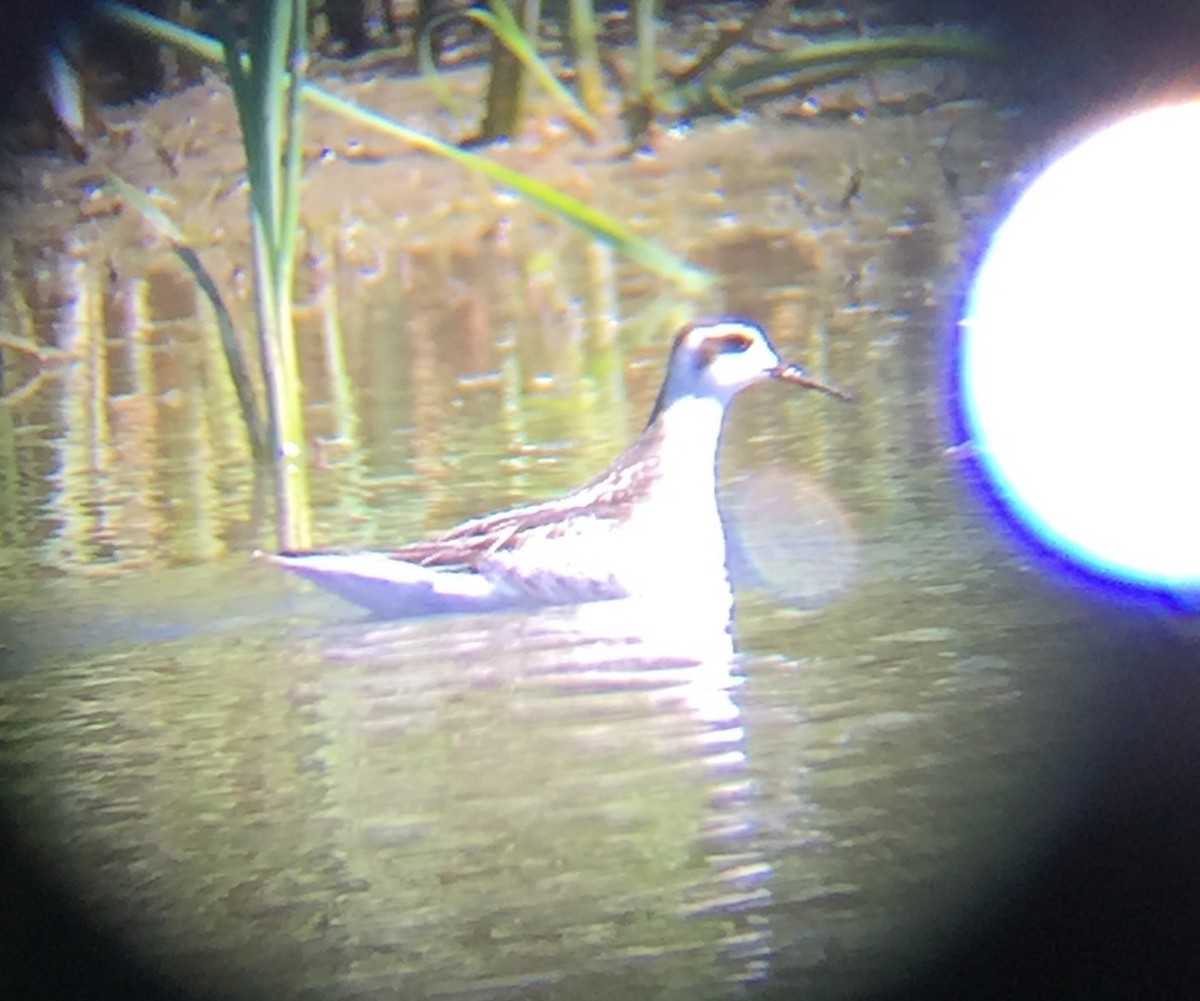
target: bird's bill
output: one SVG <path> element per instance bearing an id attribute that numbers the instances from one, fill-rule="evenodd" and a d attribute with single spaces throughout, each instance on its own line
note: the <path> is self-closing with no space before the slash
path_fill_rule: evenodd
<path id="1" fill-rule="evenodd" d="M 833 397 L 846 401 L 854 401 L 854 394 L 835 385 L 823 382 L 809 374 L 806 370 L 798 365 L 789 363 L 783 363 L 770 370 L 770 377 L 789 383 L 817 390 Z"/>

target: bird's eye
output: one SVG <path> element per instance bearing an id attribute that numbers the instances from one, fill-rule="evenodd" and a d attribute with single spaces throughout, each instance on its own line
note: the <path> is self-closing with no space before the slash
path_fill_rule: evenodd
<path id="1" fill-rule="evenodd" d="M 725 336 L 722 340 L 722 347 L 721 349 L 723 353 L 741 353 L 747 350 L 751 343 L 751 338 L 738 334 Z"/>

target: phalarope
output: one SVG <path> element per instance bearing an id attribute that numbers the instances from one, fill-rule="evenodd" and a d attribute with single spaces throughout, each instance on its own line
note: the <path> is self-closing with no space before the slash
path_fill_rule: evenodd
<path id="1" fill-rule="evenodd" d="M 677 600 L 700 582 L 717 581 L 728 591 L 725 538 L 717 505 L 716 461 L 725 412 L 734 395 L 749 386 L 772 378 L 847 399 L 848 393 L 814 379 L 800 366 L 782 361 L 761 327 L 739 318 L 687 325 L 675 335 L 666 375 L 644 431 L 606 470 L 563 497 L 514 508 L 467 521 L 439 535 L 387 551 L 351 552 L 308 551 L 282 552 L 267 558 L 383 618 L 581 603 L 616 598 L 661 597 Z"/>

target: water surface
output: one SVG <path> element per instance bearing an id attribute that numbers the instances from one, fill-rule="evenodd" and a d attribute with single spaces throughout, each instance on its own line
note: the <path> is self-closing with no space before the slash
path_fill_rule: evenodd
<path id="1" fill-rule="evenodd" d="M 496 154 L 541 169 L 719 274 L 715 290 L 691 298 L 451 169 L 403 150 L 372 146 L 318 115 L 311 124 L 300 323 L 312 442 L 316 537 L 321 545 L 387 545 L 502 505 L 555 494 L 601 469 L 640 428 L 656 391 L 673 326 L 702 313 L 741 313 L 764 322 L 782 352 L 859 393 L 854 408 L 774 387 L 744 394 L 732 410 L 722 462 L 723 498 L 741 552 L 735 646 L 721 624 L 681 609 L 679 629 L 616 606 L 380 624 L 249 559 L 270 531 L 208 315 L 175 259 L 94 189 L 101 164 L 174 196 L 238 317 L 248 316 L 242 190 L 229 105 L 215 84 L 155 105 L 118 110 L 91 166 L 65 169 L 34 159 L 20 165 L 46 228 L 13 236 L 8 319 L 46 351 L 5 357 L 2 618 L 3 776 L 23 840 L 74 889 L 82 907 L 148 963 L 219 992 L 251 987 L 270 997 L 715 997 L 785 982 L 815 999 L 857 996 L 926 960 L 999 903 L 1093 782 L 1115 696 L 1104 671 L 1120 625 L 1031 570 L 965 487 L 943 405 L 948 343 L 967 263 L 1016 166 L 1035 156 L 1015 114 L 953 73 L 875 80 L 923 95 L 916 103 L 823 120 L 767 113 L 662 136 L 654 154 L 625 159 L 547 134 Z M 411 83 L 383 79 L 368 86 L 377 105 L 415 107 Z"/>

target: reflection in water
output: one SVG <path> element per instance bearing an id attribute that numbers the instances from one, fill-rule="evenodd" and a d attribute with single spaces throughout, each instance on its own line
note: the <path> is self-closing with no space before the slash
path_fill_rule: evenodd
<path id="1" fill-rule="evenodd" d="M 244 438 L 205 320 L 163 249 L 146 247 L 128 214 L 91 214 L 62 253 L 39 232 L 19 238 L 5 295 L 26 298 L 31 336 L 79 353 L 5 412 L 5 565 L 19 585 L 0 594 L 4 715 L 0 762 L 12 811 L 85 904 L 153 962 L 218 991 L 249 986 L 274 997 L 693 997 L 787 976 L 809 1000 L 864 995 L 878 972 L 935 947 L 1019 866 L 1086 783 L 1079 770 L 1107 705 L 1088 656 L 1105 641 L 1092 613 L 1029 581 L 955 492 L 940 447 L 936 384 L 940 304 L 955 292 L 958 236 L 980 222 L 1013 154 L 1012 117 L 963 99 L 837 124 L 737 120 L 664 137 L 654 155 L 621 162 L 567 145 L 540 154 L 547 172 L 720 273 L 723 286 L 692 300 L 492 193 L 407 151 L 309 162 L 304 212 L 317 252 L 301 280 L 315 286 L 301 317 L 319 542 L 376 547 L 426 535 L 474 514 L 559 494 L 605 466 L 642 425 L 661 379 L 665 337 L 681 319 L 743 311 L 771 328 L 781 353 L 855 385 L 859 406 L 831 408 L 761 390 L 736 402 L 723 460 L 727 514 L 744 556 L 734 654 L 725 614 L 699 600 L 637 611 L 620 602 L 382 627 L 286 583 L 244 556 L 264 540 Z M 237 281 L 247 259 L 241 198 L 230 107 L 200 87 L 122 124 L 197 155 L 167 179 L 148 141 L 100 146 L 95 161 L 202 208 L 213 240 L 198 250 L 243 322 L 251 308 Z M 372 93 L 411 103 L 405 82 L 377 79 Z M 35 375 L 24 360 L 5 367 L 5 393 Z M 77 202 L 31 194 L 55 219 Z M 340 127 L 313 117 L 312 135 Z"/>
<path id="2" fill-rule="evenodd" d="M 473 963 L 448 942 L 443 964 L 427 954 L 416 983 L 430 976 L 451 997 L 506 985 L 513 991 L 542 981 L 564 987 L 601 973 L 639 984 L 638 966 L 651 964 L 657 977 L 681 975 L 684 969 L 711 985 L 760 979 L 769 967 L 769 864 L 755 848 L 752 787 L 745 770 L 745 735 L 735 703 L 732 642 L 723 621 L 700 615 L 670 624 L 640 602 L 614 601 L 453 621 L 454 651 L 448 663 L 445 629 L 427 620 L 387 627 L 358 627 L 326 638 L 329 661 L 353 666 L 354 674 L 339 673 L 312 703 L 339 737 L 328 752 L 344 765 L 330 776 L 363 826 L 345 832 L 344 852 L 361 864 L 377 901 L 389 899 L 431 859 L 457 844 L 474 861 L 448 862 L 439 910 L 423 919 L 457 929 L 465 914 L 504 958 L 470 975 Z M 486 716 L 461 729 L 445 730 L 448 703 Z M 391 964 L 387 956 L 366 956 L 350 979 Z M 437 942 L 437 928 L 408 926 L 404 935 Z"/>
<path id="3" fill-rule="evenodd" d="M 278 997 L 333 990 L 348 997 L 611 996 L 614 984 L 630 996 L 719 995 L 732 983 L 785 977 L 812 998 L 860 996 L 900 954 L 911 960 L 947 938 L 973 907 L 983 906 L 1077 796 L 1088 726 L 1106 708 L 1093 651 L 1108 642 L 1092 621 L 999 565 L 983 539 L 945 518 L 943 532 L 907 525 L 904 537 L 863 540 L 865 576 L 843 602 L 804 617 L 759 593 L 740 595 L 738 655 L 720 617 L 639 608 L 622 602 L 389 624 L 330 621 L 335 602 L 289 591 L 270 569 L 243 563 L 145 582 L 46 582 L 38 670 L 6 677 L 2 774 L 12 807 L 85 902 L 154 963 L 188 978 L 223 971 L 215 986 L 256 985 Z"/>
<path id="4" fill-rule="evenodd" d="M 1010 156 L 1012 120 L 971 102 L 949 102 L 912 117 L 875 116 L 856 123 L 723 123 L 665 137 L 652 158 L 587 158 L 586 195 L 715 270 L 722 286 L 690 298 L 589 242 L 406 150 L 368 160 L 322 159 L 309 164 L 304 209 L 309 252 L 299 264 L 298 315 L 319 544 L 379 545 L 424 535 L 476 513 L 560 492 L 602 468 L 642 424 L 660 377 L 664 339 L 681 322 L 711 313 L 744 313 L 773 331 L 780 351 L 823 375 L 846 377 L 862 392 L 861 414 L 775 417 L 774 432 L 804 429 L 797 459 L 816 474 L 872 483 L 883 502 L 897 483 L 889 468 L 913 458 L 912 433 L 930 421 L 879 421 L 881 396 L 896 396 L 907 368 L 936 348 L 937 297 L 954 286 L 954 240 L 985 211 L 994 176 Z M 40 215 L 74 225 L 64 249 L 31 233 L 11 236 L 13 264 L 5 292 L 30 320 L 32 341 L 79 348 L 74 386 L 65 396 L 49 392 L 20 401 L 12 447 L 23 469 L 58 468 L 64 489 L 53 498 L 36 476 L 19 503 L 38 540 L 92 532 L 69 546 L 48 542 L 47 565 L 80 559 L 112 569 L 191 562 L 267 544 L 245 438 L 204 305 L 168 248 L 148 246 L 133 213 L 69 215 L 37 185 L 30 194 Z M 249 259 L 241 188 L 212 181 L 241 170 L 230 108 L 210 89 L 198 88 L 160 106 L 126 110 L 120 128 L 161 132 L 162 147 L 196 149 L 196 161 L 169 178 L 144 144 L 99 144 L 95 163 L 148 186 L 166 186 L 178 204 L 202 206 L 211 241 L 197 248 L 242 329 L 250 329 L 252 310 L 243 277 Z M 566 149 L 496 151 L 580 186 L 580 163 Z M 408 108 L 419 103 L 407 81 L 379 80 L 371 92 Z M 848 163 L 863 177 L 853 206 L 842 205 Z M 955 197 L 941 200 L 947 158 L 954 161 Z M 52 413 L 57 402 L 73 409 L 65 423 Z M 880 76 L 874 84 L 904 87 L 906 79 Z M 318 119 L 321 135 L 347 126 Z M 742 156 L 749 143 L 764 155 Z"/>

